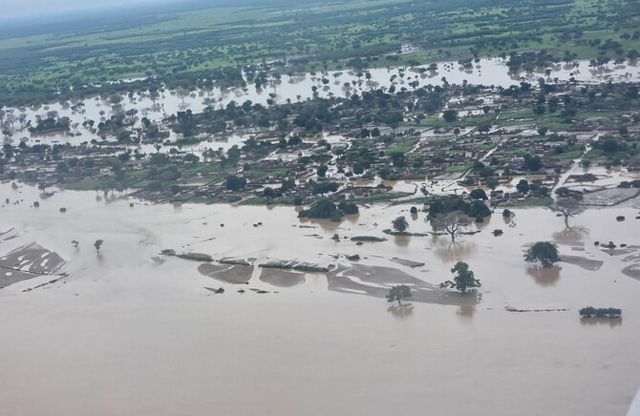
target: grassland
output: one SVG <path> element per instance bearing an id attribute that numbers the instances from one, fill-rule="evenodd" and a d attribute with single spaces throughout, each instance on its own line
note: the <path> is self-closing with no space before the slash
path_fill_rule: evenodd
<path id="1" fill-rule="evenodd" d="M 635 0 L 564 0 L 525 2 L 510 0 L 460 0 L 425 2 L 402 0 L 379 1 L 343 0 L 329 3 L 312 0 L 293 3 L 283 0 L 276 0 L 268 3 L 247 1 L 216 6 L 201 2 L 141 10 L 134 14 L 88 15 L 79 20 L 48 22 L 45 28 L 37 22 L 14 23 L 0 30 L 0 103 L 15 104 L 49 101 L 81 93 L 87 84 L 140 76 L 155 75 L 157 81 L 192 88 L 199 81 L 226 76 L 215 70 L 288 58 L 290 64 L 285 71 L 423 64 L 447 57 L 469 58 L 474 56 L 508 54 L 515 51 L 546 49 L 554 51 L 558 58 L 620 59 L 636 55 L 640 42 L 640 11 Z M 412 44 L 412 53 L 398 54 L 403 44 Z"/>

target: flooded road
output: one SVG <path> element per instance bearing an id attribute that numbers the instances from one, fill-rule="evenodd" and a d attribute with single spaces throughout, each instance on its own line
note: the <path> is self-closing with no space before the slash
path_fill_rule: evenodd
<path id="1" fill-rule="evenodd" d="M 512 224 L 506 224 L 499 212 L 479 226 L 480 234 L 460 237 L 453 245 L 447 237 L 391 236 L 382 233 L 398 215 L 406 215 L 411 233 L 431 232 L 422 212 L 412 219 L 408 206 L 374 205 L 338 223 L 299 220 L 294 207 L 236 207 L 225 205 L 151 205 L 132 199 L 96 200 L 96 193 L 62 191 L 43 201 L 34 187 L 0 184 L 1 215 L 0 234 L 0 256 L 34 242 L 64 258 L 67 278 L 24 292 L 50 280 L 50 276 L 35 277 L 0 289 L 0 375 L 0 399 L 7 414 L 52 415 L 152 415 L 199 414 L 366 415 L 398 412 L 405 414 L 536 415 L 623 415 L 640 383 L 640 281 L 621 272 L 638 259 L 639 200 L 627 201 L 623 207 L 587 211 L 569 221 L 573 228 L 566 229 L 563 218 L 546 209 L 516 209 Z M 389 274 L 344 273 L 351 289 L 356 283 L 365 290 L 334 291 L 330 273 L 300 273 L 285 284 L 254 266 L 247 285 L 228 283 L 197 271 L 203 263 L 158 254 L 164 249 L 251 261 L 254 265 L 287 260 L 358 270 L 387 270 Z M 409 308 L 391 308 L 375 289 L 389 287 L 405 274 L 427 289 L 453 277 L 449 270 L 456 261 L 466 261 L 483 284 L 474 302 L 444 305 L 416 299 Z M 550 271 L 530 268 L 521 257 L 528 246 L 539 240 L 556 241 L 566 261 Z M 622 308 L 622 321 L 581 322 L 577 310 L 586 305 Z M 388 239 L 359 245 L 349 238 L 364 235 Z M 594 245 L 595 241 L 615 241 L 616 250 Z M 98 254 L 92 244 L 96 239 L 105 240 Z M 497 227 L 505 233 L 498 238 L 490 233 Z M 226 292 L 217 295 L 205 288 L 221 288 Z M 345 257 L 359 254 L 358 263 Z"/>

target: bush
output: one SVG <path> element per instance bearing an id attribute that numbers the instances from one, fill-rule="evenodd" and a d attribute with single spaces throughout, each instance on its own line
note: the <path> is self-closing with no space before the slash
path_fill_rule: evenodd
<path id="1" fill-rule="evenodd" d="M 303 210 L 298 213 L 298 218 L 324 218 L 328 219 L 331 218 L 335 218 L 335 216 L 340 214 L 340 212 L 333 202 L 326 198 L 322 198 L 314 203 L 308 210 Z"/>
<path id="2" fill-rule="evenodd" d="M 229 175 L 226 179 L 226 187 L 228 190 L 237 191 L 243 188 L 246 184 L 246 180 L 244 177 L 240 177 L 233 175 Z"/>
<path id="3" fill-rule="evenodd" d="M 621 309 L 617 308 L 595 308 L 590 306 L 580 309 L 579 313 L 581 317 L 586 318 L 606 318 L 613 319 L 621 317 Z"/>
<path id="4" fill-rule="evenodd" d="M 457 111 L 455 110 L 445 110 L 443 113 L 443 117 L 445 121 L 449 122 L 453 122 L 457 120 Z"/>
<path id="5" fill-rule="evenodd" d="M 338 207 L 344 214 L 348 215 L 355 214 L 359 213 L 359 209 L 357 205 L 355 203 L 343 201 L 338 205 Z"/>
<path id="6" fill-rule="evenodd" d="M 392 226 L 395 232 L 402 233 L 404 233 L 407 229 L 409 225 L 405 217 L 404 216 L 400 216 L 398 217 L 392 221 Z"/>
<path id="7" fill-rule="evenodd" d="M 524 257 L 525 261 L 532 263 L 539 261 L 544 268 L 552 267 L 554 263 L 560 261 L 557 247 L 555 244 L 548 242 L 537 242 L 525 253 Z"/>
<path id="8" fill-rule="evenodd" d="M 339 184 L 335 182 L 318 182 L 313 185 L 313 193 L 316 194 L 324 194 L 330 192 L 334 192 L 338 190 L 339 186 Z"/>

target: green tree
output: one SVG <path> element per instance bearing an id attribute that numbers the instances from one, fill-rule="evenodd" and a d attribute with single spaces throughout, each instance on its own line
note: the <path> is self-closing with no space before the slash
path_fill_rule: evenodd
<path id="1" fill-rule="evenodd" d="M 268 198 L 272 198 L 276 196 L 276 193 L 273 188 L 269 187 L 265 187 L 263 191 L 263 196 Z"/>
<path id="2" fill-rule="evenodd" d="M 469 195 L 472 199 L 477 199 L 486 200 L 488 199 L 486 194 L 484 190 L 479 188 L 472 190 Z"/>
<path id="3" fill-rule="evenodd" d="M 328 167 L 325 165 L 319 165 L 317 169 L 317 175 L 320 177 L 325 177 L 328 170 Z"/>
<path id="4" fill-rule="evenodd" d="M 542 163 L 540 157 L 536 155 L 537 156 L 532 156 L 528 154 L 524 154 L 524 168 L 528 170 L 533 172 L 537 171 L 542 167 Z"/>
<path id="5" fill-rule="evenodd" d="M 409 287 L 405 285 L 398 285 L 392 287 L 389 292 L 386 296 L 387 300 L 391 303 L 397 300 L 399 305 L 403 305 L 401 304 L 402 299 L 406 299 L 411 297 L 411 291 Z"/>
<path id="6" fill-rule="evenodd" d="M 357 214 L 359 213 L 359 209 L 357 205 L 353 202 L 341 201 L 338 206 L 338 210 L 339 208 L 344 214 L 348 215 Z"/>
<path id="7" fill-rule="evenodd" d="M 281 191 L 284 192 L 294 189 L 296 185 L 295 180 L 296 179 L 288 178 L 287 179 L 283 179 L 281 183 Z"/>
<path id="8" fill-rule="evenodd" d="M 197 155 L 190 153 L 186 155 L 185 154 L 184 161 L 192 164 L 196 164 L 200 159 Z"/>
<path id="9" fill-rule="evenodd" d="M 467 263 L 458 261 L 451 270 L 454 275 L 453 281 L 449 280 L 444 282 L 439 285 L 443 288 L 447 287 L 454 288 L 464 294 L 468 289 L 471 289 L 482 286 L 479 280 L 475 278 L 473 271 L 469 270 L 469 266 Z"/>
<path id="10" fill-rule="evenodd" d="M 233 175 L 229 175 L 226 179 L 226 184 L 225 182 L 226 187 L 228 190 L 237 191 L 243 188 L 246 184 L 246 180 L 244 177 L 240 177 Z"/>
<path id="11" fill-rule="evenodd" d="M 337 208 L 333 202 L 326 198 L 322 198 L 317 201 L 307 210 L 303 210 L 298 213 L 298 218 L 323 218 L 338 219 L 342 216 L 342 212 Z"/>
<path id="12" fill-rule="evenodd" d="M 521 179 L 516 186 L 517 191 L 522 194 L 526 194 L 529 192 L 530 188 L 528 181 L 524 179 Z"/>
<path id="13" fill-rule="evenodd" d="M 443 113 L 443 117 L 446 122 L 453 122 L 457 120 L 457 111 L 455 110 L 445 110 Z"/>
<path id="14" fill-rule="evenodd" d="M 545 268 L 552 267 L 556 262 L 560 261 L 558 250 L 556 245 L 550 242 L 536 242 L 532 247 L 528 249 L 524 256 L 525 261 L 531 263 L 539 262 Z"/>
<path id="15" fill-rule="evenodd" d="M 409 225 L 405 217 L 404 216 L 400 216 L 398 217 L 392 221 L 393 230 L 399 233 L 404 233 L 408 227 Z"/>

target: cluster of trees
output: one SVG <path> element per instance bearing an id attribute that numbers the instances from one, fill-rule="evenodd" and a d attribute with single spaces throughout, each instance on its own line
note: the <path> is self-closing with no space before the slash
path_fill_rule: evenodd
<path id="1" fill-rule="evenodd" d="M 491 211 L 487 205 L 480 198 L 469 202 L 464 201 L 461 197 L 456 195 L 452 196 L 441 197 L 430 204 L 429 211 L 429 217 L 434 218 L 440 214 L 447 214 L 455 211 L 459 211 L 469 217 L 477 219 L 481 219 L 490 215 Z"/>
<path id="2" fill-rule="evenodd" d="M 305 55 L 292 61 L 292 72 L 312 65 L 328 69 L 328 62 L 351 58 L 347 64 L 360 69 L 387 53 L 386 62 L 418 64 L 418 59 L 402 60 L 400 56 L 387 54 L 398 50 L 400 44 L 412 42 L 435 55 L 448 57 L 451 48 L 474 57 L 509 53 L 509 68 L 514 72 L 522 68 L 547 67 L 550 63 L 576 58 L 571 49 L 590 50 L 596 66 L 605 63 L 612 58 L 637 57 L 638 10 L 633 0 L 599 4 L 597 15 L 590 8 L 577 9 L 569 2 L 560 3 L 547 1 L 532 3 L 504 0 L 499 4 L 483 4 L 481 12 L 467 0 L 455 0 L 447 2 L 409 2 L 397 4 L 373 3 L 351 10 L 329 10 L 317 6 L 318 1 L 309 1 L 292 11 L 288 2 L 273 2 L 260 11 L 260 25 L 246 25 L 252 21 L 244 8 L 230 15 L 239 17 L 206 28 L 190 26 L 189 13 L 181 17 L 172 6 L 155 7 L 132 17 L 106 14 L 47 27 L 0 34 L 0 38 L 48 33 L 38 45 L 27 41 L 24 48 L 0 47 L 0 58 L 20 58 L 16 59 L 0 59 L 0 96 L 10 97 L 14 104 L 93 94 L 97 87 L 90 82 L 102 82 L 136 74 L 155 76 L 151 79 L 172 87 L 209 87 L 215 80 L 222 86 L 242 84 L 245 80 L 237 74 L 239 65 L 257 73 L 248 78 L 263 88 L 267 80 L 258 72 L 268 65 L 263 62 L 278 60 L 294 55 Z M 560 50 L 566 49 L 563 56 L 551 56 L 547 51 L 515 53 L 519 50 L 540 50 L 541 44 L 547 44 Z M 215 18 L 219 6 L 199 7 L 198 14 Z M 102 88 L 114 91 L 127 89 L 125 85 L 103 83 Z M 86 36 L 97 36 L 114 42 L 86 42 Z M 147 34 L 164 40 L 141 43 L 140 38 Z M 130 83 L 136 89 L 146 81 Z M 70 30 L 83 38 L 69 37 Z M 465 60 L 460 63 L 467 67 L 471 61 Z M 62 35 L 66 42 L 59 43 Z"/>
<path id="3" fill-rule="evenodd" d="M 591 306 L 587 306 L 579 310 L 579 315 L 584 318 L 606 318 L 613 319 L 621 317 L 621 309 L 609 307 L 610 308 L 595 308 Z"/>
<path id="4" fill-rule="evenodd" d="M 58 117 L 57 112 L 53 111 L 48 113 L 47 117 L 43 117 L 39 116 L 36 117 L 36 126 L 32 126 L 28 128 L 29 132 L 34 134 L 38 134 L 57 130 L 64 131 L 68 131 L 70 127 L 70 119 L 67 117 Z"/>
<path id="5" fill-rule="evenodd" d="M 440 284 L 440 288 L 452 288 L 464 294 L 471 290 L 481 287 L 481 282 L 475 278 L 474 272 L 470 270 L 468 263 L 458 261 L 451 270 L 454 276 L 452 280 L 448 280 Z M 386 297 L 387 301 L 391 303 L 397 301 L 399 305 L 402 305 L 402 300 L 408 299 L 412 296 L 411 289 L 405 285 L 397 285 L 392 287 Z"/>
<path id="6" fill-rule="evenodd" d="M 342 201 L 337 206 L 330 200 L 326 198 L 321 198 L 312 204 L 309 209 L 299 211 L 298 216 L 300 218 L 309 218 L 330 219 L 333 221 L 340 221 L 343 215 L 357 214 L 359 211 L 358 206 L 352 202 Z"/>

